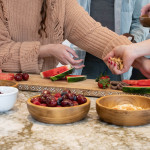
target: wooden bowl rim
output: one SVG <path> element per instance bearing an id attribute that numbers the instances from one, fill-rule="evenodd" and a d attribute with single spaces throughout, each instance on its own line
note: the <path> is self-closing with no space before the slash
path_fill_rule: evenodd
<path id="1" fill-rule="evenodd" d="M 150 101 L 150 98 L 148 97 L 136 95 L 106 95 L 108 96 L 105 96 L 101 97 L 96 100 L 96 104 L 100 107 L 113 111 L 124 112 L 139 112 L 143 111 L 141 112 L 146 111 L 150 111 L 150 108 L 146 109 L 138 110 L 117 110 L 112 108 L 106 107 L 100 104 L 99 102 L 104 98 L 108 97 L 112 97 L 113 96 L 113 97 L 118 96 L 124 97 L 123 96 L 129 97 L 133 97 L 137 96 L 143 98 L 141 97 L 146 98 L 148 98 Z"/>
<path id="2" fill-rule="evenodd" d="M 18 85 L 18 83 L 14 81 L 10 80 L 0 80 L 1 81 L 5 81 L 3 82 L 7 81 L 8 82 L 13 83 L 15 84 L 11 86 L 11 85 L 9 86 L 13 87 L 17 87 Z M 2 86 L 4 86 L 3 84 Z"/>
<path id="3" fill-rule="evenodd" d="M 57 109 L 71 109 L 77 107 L 82 107 L 87 105 L 87 107 L 90 103 L 90 99 L 86 97 L 87 101 L 86 103 L 80 105 L 67 107 L 48 107 L 37 105 L 36 105 L 32 103 L 31 102 L 30 100 L 35 97 L 39 96 L 41 95 L 38 95 L 34 96 L 30 98 L 27 100 L 27 104 L 33 106 L 37 108 L 40 108 L 49 109 L 47 110 L 54 109 L 52 110 Z"/>

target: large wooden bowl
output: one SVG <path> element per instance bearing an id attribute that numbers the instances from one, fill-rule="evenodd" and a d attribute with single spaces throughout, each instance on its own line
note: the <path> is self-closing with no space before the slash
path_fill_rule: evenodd
<path id="1" fill-rule="evenodd" d="M 145 27 L 150 27 L 150 17 L 149 17 L 145 15 L 146 16 L 141 16 L 140 19 L 140 23 Z"/>
<path id="2" fill-rule="evenodd" d="M 150 123 L 150 98 L 142 96 L 132 95 L 108 95 L 110 96 L 105 96 L 98 99 L 97 98 L 96 105 L 96 109 L 100 119 L 106 122 L 117 125 L 126 126 L 135 126 L 142 125 Z M 135 106 L 142 107 L 142 110 L 116 110 L 111 107 L 113 107 L 117 105 L 121 105 L 123 104 L 131 104 Z"/>
<path id="3" fill-rule="evenodd" d="M 17 88 L 18 87 L 18 83 L 14 82 L 15 81 L 5 80 L 0 80 L 0 86 L 7 86 L 16 87 Z"/>
<path id="4" fill-rule="evenodd" d="M 89 110 L 90 106 L 90 101 L 87 97 L 87 102 L 81 105 L 68 107 L 49 107 L 39 106 L 32 103 L 31 102 L 31 98 L 27 100 L 27 107 L 29 112 L 33 118 L 41 122 L 47 123 L 60 124 L 71 123 L 76 122 L 85 118 Z"/>

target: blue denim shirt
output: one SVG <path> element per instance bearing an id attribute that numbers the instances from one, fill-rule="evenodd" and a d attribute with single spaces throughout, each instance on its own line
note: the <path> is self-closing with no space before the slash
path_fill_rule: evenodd
<path id="1" fill-rule="evenodd" d="M 142 27 L 139 20 L 139 17 L 141 13 L 141 8 L 145 5 L 149 3 L 150 3 L 150 0 L 115 0 L 115 7 L 114 11 L 115 17 L 115 32 L 120 35 L 125 34 L 123 33 L 128 33 L 133 34 L 136 42 L 140 42 L 146 39 L 147 36 L 149 32 L 149 29 L 147 28 Z M 90 10 L 91 0 L 78 0 L 78 2 L 90 15 Z M 130 79 L 130 78 L 132 74 L 132 67 L 131 67 L 128 72 L 125 73 L 121 75 L 121 78 L 124 79 Z M 83 52 L 82 51 L 82 56 L 84 57 L 86 56 L 83 56 Z M 86 55 L 86 52 L 85 53 Z"/>

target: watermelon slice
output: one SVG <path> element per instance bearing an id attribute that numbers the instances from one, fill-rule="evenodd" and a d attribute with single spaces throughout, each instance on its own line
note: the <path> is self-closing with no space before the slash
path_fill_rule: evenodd
<path id="1" fill-rule="evenodd" d="M 85 75 L 69 75 L 67 76 L 66 77 L 67 81 L 70 82 L 75 82 L 82 81 L 87 79 L 87 76 Z"/>
<path id="2" fill-rule="evenodd" d="M 58 73 L 57 75 L 53 76 L 50 77 L 51 80 L 54 81 L 61 79 L 70 74 L 74 71 L 74 67 L 73 69 L 69 64 L 68 69 L 68 70 L 64 72 Z"/>
<path id="3" fill-rule="evenodd" d="M 124 86 L 122 90 L 125 92 L 132 93 L 136 93 L 145 94 L 149 94 L 150 92 L 150 86 Z"/>
<path id="4" fill-rule="evenodd" d="M 0 73 L 0 80 L 13 80 L 14 78 L 14 74 L 12 73 Z"/>
<path id="5" fill-rule="evenodd" d="M 58 75 L 59 74 L 60 74 L 69 70 L 72 68 L 71 65 L 65 65 L 60 67 L 59 67 L 49 70 L 42 72 L 40 74 L 42 78 L 47 78 Z"/>

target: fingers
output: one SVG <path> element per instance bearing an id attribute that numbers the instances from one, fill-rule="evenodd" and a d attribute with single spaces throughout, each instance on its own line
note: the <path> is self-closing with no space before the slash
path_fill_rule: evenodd
<path id="1" fill-rule="evenodd" d="M 103 59 L 103 61 L 107 62 L 110 57 L 114 57 L 114 51 L 112 51 L 106 55 Z"/>
<path id="2" fill-rule="evenodd" d="M 74 65 L 72 66 L 76 69 L 80 69 L 86 66 L 84 65 Z"/>
<path id="3" fill-rule="evenodd" d="M 73 57 L 78 58 L 78 56 L 75 51 L 71 49 L 71 48 L 66 46 L 66 51 L 73 55 Z"/>

